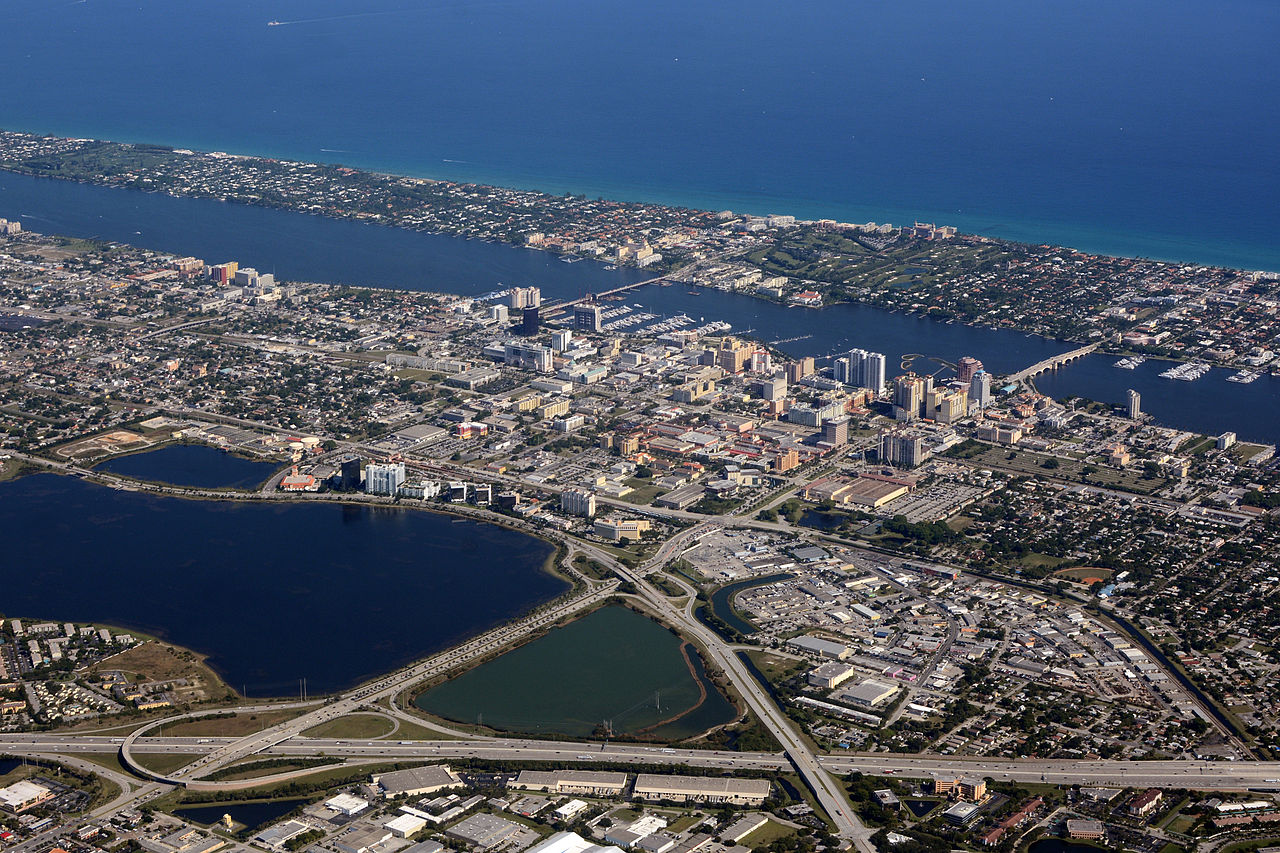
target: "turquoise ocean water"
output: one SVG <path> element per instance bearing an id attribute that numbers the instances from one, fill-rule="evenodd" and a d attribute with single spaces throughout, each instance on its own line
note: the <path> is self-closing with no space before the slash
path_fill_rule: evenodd
<path id="1" fill-rule="evenodd" d="M 1098 251 L 1280 269 L 1280 155 L 1273 141 L 1280 126 L 1273 46 L 1280 29 L 1280 5 L 1264 0 L 1041 4 L 994 0 L 965 4 L 928 0 L 907 4 L 696 2 L 377 0 L 86 0 L 69 3 L 10 0 L 0 8 L 0 126 L 12 129 L 152 142 L 356 165 L 429 176 L 701 206 L 861 221 L 933 220 L 973 231 Z"/>

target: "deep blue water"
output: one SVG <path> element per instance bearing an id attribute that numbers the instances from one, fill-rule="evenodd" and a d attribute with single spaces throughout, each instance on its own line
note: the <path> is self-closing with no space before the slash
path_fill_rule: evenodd
<path id="1" fill-rule="evenodd" d="M 224 814 L 230 814 L 233 820 L 244 825 L 249 830 L 275 822 L 307 801 L 303 799 L 290 799 L 247 803 L 238 801 L 229 801 L 215 804 L 195 805 L 184 808 L 175 809 L 173 813 L 180 818 L 204 825 L 209 826 L 220 821 Z"/>
<path id="2" fill-rule="evenodd" d="M 210 656 L 208 662 L 236 689 L 255 697 L 294 694 L 301 677 L 316 694 L 345 688 L 518 616 L 563 591 L 567 584 L 540 569 L 553 549 L 547 542 L 507 529 L 415 510 L 312 503 L 273 504 L 183 500 L 113 490 L 68 477 L 41 473 L 0 484 L 0 542 L 5 543 L 5 564 L 22 568 L 5 576 L 5 613 L 80 622 L 103 622 L 150 633 Z"/>
<path id="3" fill-rule="evenodd" d="M 1099 251 L 1280 269 L 1280 152 L 1270 143 L 1280 129 L 1280 87 L 1275 86 L 1274 39 L 1280 28 L 1280 5 L 1267 0 L 1028 3 L 1012 0 L 854 4 L 833 0 L 806 3 L 585 0 L 406 3 L 402 0 L 98 0 L 65 4 L 10 0 L 0 10 L 1 127 L 34 131 L 164 143 L 354 165 L 431 176 L 742 210 L 879 221 L 938 220 L 972 231 Z"/>
<path id="4" fill-rule="evenodd" d="M 270 209 L 199 199 L 187 199 L 0 172 L 0 218 L 20 218 L 28 229 L 44 233 L 97 238 L 200 257 L 210 262 L 233 259 L 292 281 L 318 281 L 478 295 L 514 285 L 540 284 L 545 298 L 570 298 L 653 277 L 651 273 L 627 268 L 609 271 L 591 260 L 567 265 L 548 252 Z"/>
<path id="5" fill-rule="evenodd" d="M 146 452 L 110 459 L 96 466 L 96 469 L 142 480 L 199 488 L 224 488 L 251 489 L 264 483 L 280 466 L 273 463 L 248 460 L 208 446 L 177 444 Z"/>

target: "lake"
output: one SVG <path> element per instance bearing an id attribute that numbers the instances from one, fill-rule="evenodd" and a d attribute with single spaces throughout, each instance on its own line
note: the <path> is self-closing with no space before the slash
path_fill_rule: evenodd
<path id="1" fill-rule="evenodd" d="M 275 463 L 249 460 L 206 445 L 171 444 L 159 449 L 112 458 L 96 465 L 94 469 L 135 479 L 196 488 L 223 488 L 249 490 L 261 485 L 282 466 Z"/>
<path id="2" fill-rule="evenodd" d="M 173 814 L 182 819 L 206 826 L 219 822 L 225 814 L 229 814 L 235 822 L 243 824 L 247 832 L 277 821 L 308 801 L 304 799 L 288 799 L 256 802 L 229 801 L 212 804 L 203 804 L 174 809 Z"/>
<path id="3" fill-rule="evenodd" d="M 69 477 L 40 473 L 0 484 L 0 538 L 6 549 L 5 610 L 7 614 L 114 625 L 155 635 L 208 656 L 208 663 L 236 689 L 257 697 L 295 694 L 302 677 L 313 694 L 341 690 L 445 648 L 519 616 L 565 591 L 569 584 L 543 569 L 554 550 L 550 543 L 506 528 L 419 510 L 322 503 L 274 503 L 188 500 L 114 490 Z"/>
<path id="4" fill-rule="evenodd" d="M 697 653 L 674 634 L 649 618 L 624 607 L 612 606 L 601 609 L 422 693 L 414 702 L 423 711 L 454 721 L 477 724 L 504 731 L 541 735 L 598 736 L 606 719 L 616 734 L 668 740 L 687 738 L 736 718 L 736 710 L 707 678 Z"/>

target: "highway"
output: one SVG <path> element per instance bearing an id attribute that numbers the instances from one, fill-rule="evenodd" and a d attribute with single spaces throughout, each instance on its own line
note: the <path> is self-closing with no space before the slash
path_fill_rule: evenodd
<path id="1" fill-rule="evenodd" d="M 1179 760 L 1147 761 L 1104 760 L 1094 761 L 1025 759 L 1019 760 L 882 753 L 851 753 L 815 757 L 824 770 L 841 775 L 852 772 L 925 778 L 935 775 L 988 777 L 1018 781 L 1110 786 L 1176 785 L 1208 790 L 1237 790 L 1252 787 L 1280 787 L 1280 762 L 1246 762 Z M 629 763 L 743 770 L 788 770 L 792 764 L 783 754 L 673 748 L 621 743 L 607 744 L 513 738 L 473 738 L 464 740 L 412 741 L 316 738 L 295 736 L 263 750 L 263 756 L 327 756 L 351 762 L 460 759 L 465 758 L 518 761 L 552 761 L 566 764 Z M 13 755 L 42 756 L 110 753 L 122 745 L 119 737 L 55 734 L 0 734 L 0 752 Z M 215 753 L 239 742 L 236 738 L 146 737 L 134 742 L 135 754 L 189 754 L 194 758 Z M 82 764 L 121 784 L 144 784 L 94 765 Z M 230 789 L 244 784 L 233 782 L 222 785 Z"/>
<path id="2" fill-rule="evenodd" d="M 119 746 L 122 761 L 135 773 L 162 782 L 204 787 L 208 783 L 195 783 L 199 777 L 248 756 L 263 752 L 317 725 L 346 715 L 362 706 L 393 695 L 413 683 L 442 675 L 475 659 L 498 652 L 525 637 L 583 609 L 593 606 L 613 594 L 617 586 L 616 580 L 588 590 L 568 600 L 541 609 L 519 621 L 498 627 L 461 645 L 351 691 L 326 703 L 317 709 L 257 733 L 217 746 L 188 765 L 168 774 L 160 774 L 146 768 L 133 757 L 134 745 L 149 732 L 181 717 L 158 720 L 130 733 Z"/>

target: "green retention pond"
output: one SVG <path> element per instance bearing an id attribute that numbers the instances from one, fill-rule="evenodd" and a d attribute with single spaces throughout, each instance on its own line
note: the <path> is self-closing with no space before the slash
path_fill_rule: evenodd
<path id="1" fill-rule="evenodd" d="M 414 702 L 421 710 L 446 719 L 521 734 L 557 734 L 578 737 L 601 736 L 608 724 L 614 735 L 670 741 L 688 738 L 737 718 L 736 709 L 710 681 L 695 648 L 655 621 L 623 606 L 607 606 L 422 693 Z"/>

